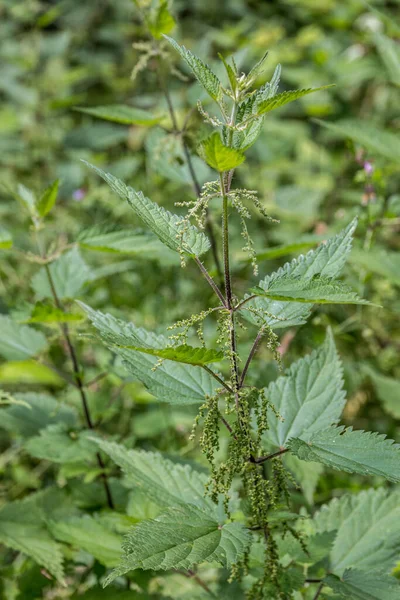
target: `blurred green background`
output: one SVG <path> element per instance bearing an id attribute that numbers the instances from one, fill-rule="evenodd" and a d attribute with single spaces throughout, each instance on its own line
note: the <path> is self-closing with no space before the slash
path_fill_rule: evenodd
<path id="1" fill-rule="evenodd" d="M 344 362 L 348 402 L 345 413 L 346 423 L 398 437 L 400 413 L 400 294 L 400 176 L 399 165 L 400 5 L 399 1 L 317 0 L 174 0 L 171 9 L 177 24 L 170 34 L 204 59 L 224 78 L 216 55 L 232 56 L 245 72 L 268 50 L 267 69 L 258 82 L 269 80 L 277 63 L 282 64 L 281 90 L 335 83 L 336 87 L 306 97 L 269 115 L 262 133 L 236 178 L 235 185 L 257 190 L 264 207 L 281 224 L 270 224 L 254 211 L 249 226 L 258 255 L 260 278 L 343 228 L 356 215 L 360 216 L 355 245 L 344 277 L 357 291 L 384 308 L 344 306 L 315 309 L 309 323 L 293 332 L 281 332 L 284 367 L 320 342 L 331 324 Z M 91 305 L 129 319 L 152 330 L 163 331 L 173 322 L 208 307 L 210 292 L 192 265 L 182 271 L 178 260 L 145 236 L 133 247 L 108 251 L 89 239 L 113 229 L 139 228 L 132 211 L 79 161 L 85 159 L 104 168 L 176 213 L 175 203 L 193 198 L 192 185 L 160 85 L 158 59 L 146 55 L 148 38 L 138 13 L 151 2 L 124 0 L 76 1 L 0 0 L 0 312 L 23 322 L 42 293 L 36 275 L 41 266 L 29 256 L 35 249 L 28 214 L 14 195 L 37 194 L 58 177 L 61 181 L 59 198 L 42 236 L 52 252 L 78 247 L 82 258 L 73 268 L 86 270 L 87 276 L 76 296 Z M 105 432 L 134 444 L 191 459 L 199 452 L 188 440 L 194 413 L 156 403 L 139 383 L 125 381 L 105 350 L 85 336 L 89 328 L 81 321 L 71 325 L 88 378 L 106 370 L 109 374 L 90 394 L 91 409 Z M 0 495 L 5 501 L 18 499 L 55 479 L 67 484 L 91 508 L 90 485 L 82 490 L 82 472 L 63 467 L 58 471 L 26 456 L 15 433 L 7 426 L 0 433 L 2 451 Z M 187 142 L 193 153 L 208 129 L 196 111 L 197 98 L 208 99 L 169 49 L 163 77 L 168 87 L 180 126 L 185 125 Z M 78 408 L 76 394 L 44 363 L 0 360 L 0 387 L 12 392 L 45 391 Z M 155 124 L 128 126 L 99 120 L 75 108 L 125 103 L 155 115 Z M 232 243 L 235 290 L 239 296 L 258 281 L 244 252 L 239 221 L 232 219 Z M 319 503 L 346 488 L 368 487 L 366 479 L 330 473 L 328 477 L 309 483 L 308 501 Z M 268 350 L 260 350 L 252 377 L 260 386 L 278 375 Z M 65 358 L 56 342 L 50 352 L 53 362 L 63 369 Z M 240 334 L 244 357 L 255 332 L 250 328 Z M 208 178 L 207 168 L 196 163 L 196 175 L 202 184 Z M 215 229 L 219 238 L 219 207 L 211 208 Z M 44 330 L 54 342 L 58 330 L 48 325 Z M 205 329 L 210 341 L 214 335 L 212 320 Z M 217 276 L 210 257 L 207 266 Z"/>

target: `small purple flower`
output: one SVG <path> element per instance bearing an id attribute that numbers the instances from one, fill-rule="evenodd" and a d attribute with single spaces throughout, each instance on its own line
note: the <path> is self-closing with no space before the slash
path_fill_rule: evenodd
<path id="1" fill-rule="evenodd" d="M 73 193 L 72 196 L 75 201 L 79 202 L 83 200 L 86 194 L 86 190 L 83 188 L 78 188 L 80 189 L 76 189 Z"/>
<path id="2" fill-rule="evenodd" d="M 374 168 L 371 162 L 367 161 L 365 161 L 363 166 L 364 170 L 367 175 L 371 175 L 374 169 Z"/>

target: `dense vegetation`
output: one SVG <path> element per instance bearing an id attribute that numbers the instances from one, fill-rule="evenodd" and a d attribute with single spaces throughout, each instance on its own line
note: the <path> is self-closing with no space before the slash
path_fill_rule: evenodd
<path id="1" fill-rule="evenodd" d="M 79 3 L 74 0 L 50 2 L 4 0 L 0 7 L 1 252 L 0 341 L 0 597 L 6 600 L 207 598 L 396 600 L 400 589 L 400 445 L 400 381 L 399 137 L 400 31 L 397 2 L 285 0 L 281 2 L 125 0 Z"/>

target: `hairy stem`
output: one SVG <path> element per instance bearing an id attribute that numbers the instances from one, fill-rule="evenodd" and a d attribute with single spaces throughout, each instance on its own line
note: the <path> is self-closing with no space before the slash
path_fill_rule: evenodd
<path id="1" fill-rule="evenodd" d="M 165 82 L 161 72 L 159 69 L 159 81 L 162 88 L 167 104 L 173 127 L 175 133 L 180 134 L 182 147 L 189 172 L 191 177 L 194 190 L 197 197 L 201 196 L 201 187 L 194 169 L 192 160 L 188 146 L 185 140 L 183 132 L 179 130 L 178 122 L 168 87 Z M 219 259 L 216 238 L 211 216 L 209 211 L 207 208 L 206 215 L 206 230 L 209 237 L 214 261 L 219 280 L 222 281 L 222 271 Z"/>
<path id="2" fill-rule="evenodd" d="M 236 439 L 236 437 L 234 433 L 232 428 L 228 422 L 222 414 L 220 414 L 220 419 L 227 429 L 232 436 Z"/>
<path id="3" fill-rule="evenodd" d="M 227 308 L 232 310 L 232 293 L 230 269 L 229 250 L 229 236 L 228 213 L 228 199 L 225 186 L 223 174 L 220 172 L 220 179 L 221 193 L 223 201 L 222 231 L 223 239 L 223 253 L 224 271 L 225 291 Z"/>
<path id="4" fill-rule="evenodd" d="M 262 328 L 261 328 L 258 333 L 254 341 L 246 362 L 240 378 L 239 387 L 243 387 L 247 372 L 250 365 L 254 357 L 261 340 L 264 333 L 264 329 Z"/>
<path id="5" fill-rule="evenodd" d="M 248 297 L 241 301 L 234 307 L 234 311 L 240 310 L 244 305 L 255 298 L 257 298 L 257 295 L 254 294 L 249 296 Z"/>
<path id="6" fill-rule="evenodd" d="M 237 361 L 236 335 L 235 330 L 235 318 L 233 305 L 232 288 L 230 268 L 229 245 L 228 195 L 233 175 L 233 170 L 225 173 L 220 173 L 220 187 L 223 203 L 222 227 L 223 241 L 223 254 L 226 303 L 228 310 L 230 310 L 230 347 L 232 360 L 233 384 L 235 395 L 235 400 L 236 408 L 239 412 L 239 373 Z M 232 109 L 230 124 L 234 125 L 236 119 L 237 107 L 237 103 L 235 100 Z M 230 128 L 228 135 L 228 145 L 232 144 L 233 132 Z"/>
<path id="7" fill-rule="evenodd" d="M 227 307 L 226 301 L 222 293 L 217 285 L 199 258 L 195 256 L 194 259 L 200 270 L 205 278 L 216 294 L 222 303 L 224 307 Z"/>
<path id="8" fill-rule="evenodd" d="M 217 380 L 228 392 L 232 394 L 233 392 L 232 388 L 225 382 L 214 372 L 206 365 L 202 365 L 204 370 L 205 370 Z"/>
<path id="9" fill-rule="evenodd" d="M 76 352 L 70 336 L 69 328 L 67 323 L 60 323 L 60 328 L 64 338 L 72 364 L 76 386 L 79 392 L 87 426 L 91 430 L 95 429 L 91 416 L 80 368 Z M 114 510 L 114 504 L 108 480 L 104 471 L 105 465 L 99 452 L 96 453 L 97 462 L 101 470 L 101 476 L 109 508 Z M 58 296 L 50 270 L 49 265 L 45 264 L 44 266 L 48 281 L 54 301 L 58 309 L 66 312 Z"/>

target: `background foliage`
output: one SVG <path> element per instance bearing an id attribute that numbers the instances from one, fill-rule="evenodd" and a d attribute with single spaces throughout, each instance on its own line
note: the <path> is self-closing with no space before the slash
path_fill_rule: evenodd
<path id="1" fill-rule="evenodd" d="M 134 2 L 126 0 L 78 3 L 74 0 L 51 2 L 3 0 L 0 6 L 0 154 L 1 158 L 0 379 L 2 409 L 0 414 L 1 484 L 0 534 L 3 584 L 1 592 L 5 598 L 99 598 L 208 597 L 195 580 L 178 573 L 157 575 L 136 571 L 130 577 L 138 592 L 128 592 L 120 581 L 103 591 L 97 587 L 107 569 L 118 564 L 121 537 L 131 524 L 159 514 L 158 506 L 120 482 L 118 470 L 106 463 L 117 506 L 127 508 L 127 516 L 107 512 L 93 446 L 84 430 L 78 391 L 64 380 L 70 370 L 51 305 L 43 265 L 31 254 L 37 250 L 28 212 L 36 195 L 45 213 L 57 195 L 48 186 L 60 179 L 57 201 L 40 236 L 57 259 L 52 268 L 58 294 L 68 308 L 68 324 L 83 366 L 90 409 L 96 428 L 111 439 L 139 449 L 157 450 L 178 464 L 196 460 L 208 468 L 195 442 L 188 439 L 197 409 L 157 403 L 143 385 L 127 378 L 119 363 L 94 340 L 81 310 L 70 299 L 75 298 L 160 333 L 173 322 L 209 306 L 210 291 L 190 264 L 182 273 L 178 256 L 168 251 L 144 230 L 127 204 L 115 196 L 79 159 L 84 159 L 113 173 L 170 211 L 176 202 L 193 199 L 192 183 L 160 83 L 168 86 L 180 127 L 185 121 L 187 144 L 193 151 L 208 131 L 196 109 L 197 99 L 207 97 L 171 50 L 160 75 L 158 60 L 151 56 L 143 63 L 143 48 L 137 43 L 147 39 Z M 282 2 L 175 0 L 172 10 L 178 24 L 171 33 L 221 74 L 216 54 L 232 55 L 246 72 L 268 50 L 267 68 L 258 81 L 269 80 L 278 61 L 283 66 L 280 90 L 321 86 L 335 82 L 336 87 L 306 97 L 271 114 L 239 173 L 237 185 L 258 191 L 263 205 L 281 224 L 267 223 L 254 209 L 249 227 L 256 249 L 261 277 L 344 228 L 358 214 L 359 224 L 344 279 L 361 295 L 384 309 L 366 306 L 320 306 L 304 326 L 281 333 L 281 350 L 284 367 L 323 342 L 327 325 L 331 326 L 343 363 L 347 397 L 343 425 L 385 433 L 399 440 L 400 399 L 399 244 L 400 217 L 398 109 L 400 76 L 398 2 L 286 0 Z M 371 478 L 291 464 L 302 490 L 294 492 L 294 511 L 306 501 L 310 513 L 332 497 L 371 488 Z M 233 220 L 232 246 L 235 287 L 242 293 L 258 283 L 243 247 L 239 221 Z M 101 120 L 75 108 L 127 104 L 137 108 L 132 125 Z M 255 360 L 256 385 L 269 385 L 279 373 L 267 349 L 261 349 Z M 206 166 L 194 160 L 199 183 L 209 180 Z M 212 567 L 205 567 L 201 575 L 212 585 L 217 577 Z M 6 315 L 20 325 L 18 345 Z M 250 348 L 252 330 L 241 335 Z M 9 549 L 7 535 L 19 538 Z M 26 548 L 26 539 L 35 540 L 36 548 Z M 214 223 L 218 230 L 220 214 L 215 208 Z M 374 488 L 382 485 L 382 478 L 372 478 Z M 210 257 L 207 266 L 218 277 Z M 134 239 L 123 233 L 135 228 Z M 167 63 L 175 68 L 168 76 Z"/>

